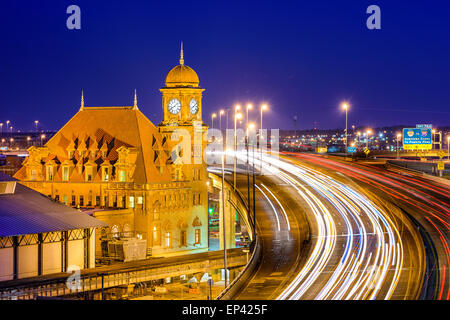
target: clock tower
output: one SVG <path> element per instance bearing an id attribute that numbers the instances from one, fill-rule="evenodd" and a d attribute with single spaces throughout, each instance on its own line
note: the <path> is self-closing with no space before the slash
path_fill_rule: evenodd
<path id="1" fill-rule="evenodd" d="M 181 185 L 177 188 L 182 188 L 189 196 L 188 205 L 185 209 L 191 217 L 185 221 L 195 221 L 191 227 L 201 229 L 201 235 L 197 230 L 195 244 L 200 239 L 208 239 L 208 189 L 207 184 L 208 178 L 207 165 L 203 156 L 207 143 L 205 136 L 208 128 L 202 120 L 202 96 L 204 89 L 200 87 L 198 77 L 195 71 L 184 64 L 183 47 L 181 43 L 180 61 L 178 65 L 171 69 L 165 79 L 165 86 L 160 89 L 162 96 L 163 120 L 158 126 L 158 130 L 163 135 L 162 147 L 169 158 L 168 165 L 173 182 Z"/>
<path id="2" fill-rule="evenodd" d="M 183 47 L 181 44 L 180 60 L 180 64 L 176 66 L 167 74 L 164 87 L 160 89 L 162 94 L 163 116 L 162 126 L 192 126 L 194 121 L 202 121 L 202 94 L 204 89 L 199 86 L 199 79 L 195 71 L 184 63 Z"/>

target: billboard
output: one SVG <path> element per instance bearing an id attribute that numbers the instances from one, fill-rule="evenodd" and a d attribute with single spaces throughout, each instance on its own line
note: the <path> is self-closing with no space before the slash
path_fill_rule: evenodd
<path id="1" fill-rule="evenodd" d="M 357 152 L 357 148 L 355 147 L 349 146 L 351 147 L 347 147 L 347 153 L 355 153 Z"/>
<path id="2" fill-rule="evenodd" d="M 403 128 L 403 150 L 432 150 L 432 133 L 431 128 Z"/>

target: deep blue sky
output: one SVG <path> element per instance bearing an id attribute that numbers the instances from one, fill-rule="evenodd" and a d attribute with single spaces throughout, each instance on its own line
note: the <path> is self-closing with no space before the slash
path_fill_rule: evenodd
<path id="1" fill-rule="evenodd" d="M 31 129 L 35 119 L 39 119 L 46 129 L 59 129 L 79 108 L 81 88 L 85 93 L 85 105 L 91 106 L 132 105 L 134 87 L 138 92 L 139 107 L 157 125 L 162 119 L 160 88 L 168 71 L 178 63 L 180 41 L 184 41 L 185 63 L 197 71 L 201 85 L 205 88 L 203 117 L 208 124 L 211 112 L 238 102 L 267 102 L 272 109 L 265 118 L 267 126 L 285 129 L 293 128 L 292 116 L 298 115 L 298 128 L 311 128 L 316 120 L 319 128 L 344 127 L 345 117 L 338 107 L 340 101 L 348 99 L 352 106 L 349 116 L 349 124 L 377 126 L 400 124 L 429 123 L 436 125 L 450 125 L 450 17 L 448 1 L 374 1 L 229 1 L 62 1 L 3 1 L 0 10 L 0 42 L 0 122 L 11 120 L 14 127 L 24 130 Z M 66 25 L 66 9 L 71 3 L 81 6 L 81 30 L 67 30 Z M 366 7 L 374 3 L 381 7 L 381 30 L 366 29 Z"/>

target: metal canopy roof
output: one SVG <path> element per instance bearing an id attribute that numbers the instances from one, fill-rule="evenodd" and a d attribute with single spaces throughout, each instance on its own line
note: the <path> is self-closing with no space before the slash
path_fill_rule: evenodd
<path id="1" fill-rule="evenodd" d="M 21 235 L 57 231 L 66 231 L 68 230 L 107 226 L 107 224 L 84 213 L 78 211 L 63 204 L 56 202 L 37 192 L 18 183 L 14 194 L 0 194 L 0 237 Z M 0 181 L 8 181 L 4 174 L 0 173 Z"/>

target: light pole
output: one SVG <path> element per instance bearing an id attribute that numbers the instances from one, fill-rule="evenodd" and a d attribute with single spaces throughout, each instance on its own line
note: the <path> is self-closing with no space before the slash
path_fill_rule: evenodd
<path id="1" fill-rule="evenodd" d="M 3 123 L 0 123 L 1 134 L 2 133 L 3 135 Z"/>
<path id="2" fill-rule="evenodd" d="M 7 120 L 6 123 L 7 124 L 6 131 L 8 134 L 10 120 Z"/>
<path id="3" fill-rule="evenodd" d="M 212 123 L 212 129 L 214 129 L 214 117 L 215 119 L 217 115 L 215 114 L 217 113 L 212 113 L 211 117 Z"/>
<path id="4" fill-rule="evenodd" d="M 262 141 L 263 135 L 262 137 L 263 131 L 263 111 L 264 111 L 269 107 L 265 104 L 263 104 L 260 109 L 260 145 L 259 143 L 260 151 L 260 171 L 262 174 Z"/>
<path id="5" fill-rule="evenodd" d="M 228 111 L 231 109 L 228 108 L 225 110 L 226 114 L 226 129 L 228 129 Z"/>
<path id="6" fill-rule="evenodd" d="M 349 106 L 348 103 L 344 102 L 342 103 L 342 107 L 345 111 L 346 116 L 345 125 L 345 144 L 346 146 L 345 153 L 347 157 L 348 141 L 348 136 L 347 132 L 348 128 L 347 129 L 348 123 L 348 110 Z"/>
<path id="7" fill-rule="evenodd" d="M 219 111 L 219 128 L 222 133 L 221 121 L 221 117 L 224 113 L 225 112 L 223 109 Z"/>
<path id="8" fill-rule="evenodd" d="M 397 159 L 399 159 L 399 140 L 402 136 L 399 132 L 397 135 Z"/>
<path id="9" fill-rule="evenodd" d="M 246 128 L 247 131 L 246 132 L 248 137 L 248 128 L 249 122 L 248 124 L 249 110 L 253 109 L 252 108 L 252 104 L 248 104 L 246 108 L 246 126 L 247 130 Z"/>
<path id="10" fill-rule="evenodd" d="M 247 179 L 248 199 L 248 207 L 249 213 L 248 211 L 249 220 L 251 217 L 251 213 L 250 194 L 250 187 L 249 168 L 249 131 L 254 129 L 255 127 L 254 123 L 250 123 L 247 127 L 246 145 L 247 163 Z"/>
<path id="11" fill-rule="evenodd" d="M 36 132 L 38 132 L 38 125 L 39 121 L 37 120 L 34 121 L 35 123 Z"/>
<path id="12" fill-rule="evenodd" d="M 222 152 L 222 181 L 222 216 L 223 238 L 224 258 L 224 271 L 225 289 L 227 286 L 227 262 L 226 243 L 226 228 L 225 224 L 226 220 L 225 207 L 225 199 L 224 178 L 224 162 L 225 154 L 226 153 Z"/>
<path id="13" fill-rule="evenodd" d="M 372 132 L 369 128 L 366 132 L 366 147 L 368 150 L 369 146 L 369 136 Z"/>
<path id="14" fill-rule="evenodd" d="M 46 137 L 43 133 L 41 136 L 41 146 L 43 146 L 43 141 Z"/>
<path id="15" fill-rule="evenodd" d="M 237 104 L 234 110 L 234 153 L 234 181 L 233 186 L 235 191 L 236 189 L 236 162 L 237 144 L 237 120 L 242 118 L 242 114 L 241 113 L 237 113 L 238 110 L 240 110 L 240 106 L 238 105 Z"/>
<path id="16" fill-rule="evenodd" d="M 357 132 L 358 140 L 358 146 L 359 146 L 361 141 L 360 140 L 361 136 L 361 132 L 359 131 Z"/>
<path id="17" fill-rule="evenodd" d="M 448 160 L 450 160 L 450 134 L 447 138 L 448 155 Z"/>

